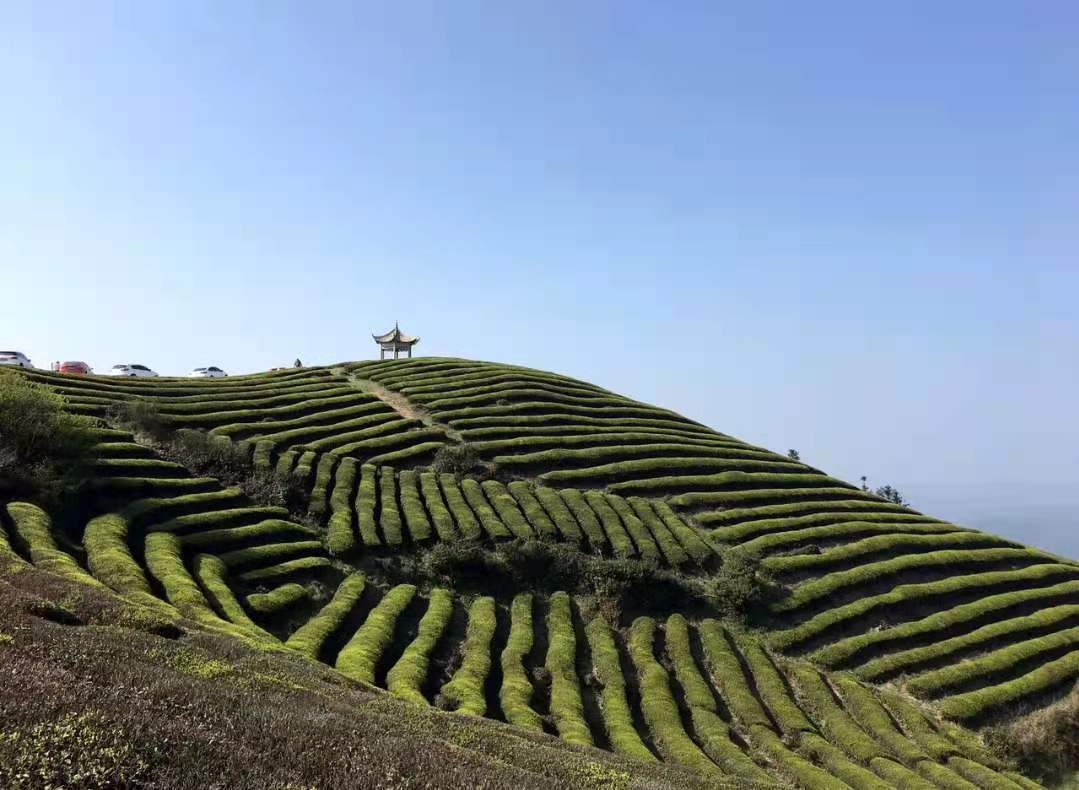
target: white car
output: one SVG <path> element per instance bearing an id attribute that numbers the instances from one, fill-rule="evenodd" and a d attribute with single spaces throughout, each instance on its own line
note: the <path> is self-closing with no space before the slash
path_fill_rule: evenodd
<path id="1" fill-rule="evenodd" d="M 223 377 L 227 376 L 227 373 L 221 369 L 215 366 L 195 368 L 190 375 L 193 377 L 210 378 Z"/>
<path id="2" fill-rule="evenodd" d="M 12 366 L 24 368 L 32 368 L 33 366 L 29 358 L 21 352 L 13 351 L 0 351 L 0 365 L 7 366 Z"/>
<path id="3" fill-rule="evenodd" d="M 157 377 L 158 373 L 143 365 L 137 364 L 116 364 L 108 371 L 106 375 L 116 376 L 137 377 Z"/>

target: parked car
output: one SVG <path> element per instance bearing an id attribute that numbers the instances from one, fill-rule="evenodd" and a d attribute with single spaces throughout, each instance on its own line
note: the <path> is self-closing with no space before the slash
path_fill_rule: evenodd
<path id="1" fill-rule="evenodd" d="M 138 377 L 158 377 L 157 373 L 144 365 L 136 364 L 116 364 L 107 373 L 107 375 L 117 376 Z"/>
<path id="2" fill-rule="evenodd" d="M 65 361 L 59 363 L 56 369 L 58 372 L 66 374 L 87 375 L 92 374 L 92 369 L 87 363 L 80 361 Z"/>
<path id="3" fill-rule="evenodd" d="M 224 377 L 228 375 L 227 373 L 218 367 L 213 366 L 195 368 L 190 375 L 193 377 L 214 378 L 219 377 Z"/>
<path id="4" fill-rule="evenodd" d="M 0 351 L 0 365 L 8 366 L 12 366 L 24 368 L 32 368 L 33 366 L 29 358 L 23 353 L 16 351 Z"/>

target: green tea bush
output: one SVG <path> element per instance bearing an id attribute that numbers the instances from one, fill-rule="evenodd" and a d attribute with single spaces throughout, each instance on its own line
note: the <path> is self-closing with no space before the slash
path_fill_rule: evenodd
<path id="1" fill-rule="evenodd" d="M 656 758 L 642 740 L 634 725 L 632 712 L 629 703 L 617 645 L 613 630 L 603 617 L 597 616 L 587 625 L 586 634 L 590 645 L 594 676 L 601 689 L 601 703 L 605 728 L 611 745 L 614 750 L 629 757 L 646 762 L 655 762 Z"/>
<path id="2" fill-rule="evenodd" d="M 944 550 L 903 556 L 864 564 L 848 570 L 837 571 L 815 578 L 796 587 L 788 597 L 774 606 L 776 611 L 784 612 L 797 610 L 841 592 L 848 592 L 863 586 L 878 583 L 887 578 L 909 570 L 930 571 L 935 568 L 945 572 L 962 569 L 972 571 L 980 569 L 989 570 L 996 564 L 1025 562 L 1033 565 L 1039 558 L 1050 559 L 1049 555 L 1041 554 L 1033 550 L 1016 548 L 988 548 L 990 549 Z"/>
<path id="3" fill-rule="evenodd" d="M 304 446 L 319 452 L 334 452 L 344 455 L 344 447 L 372 440 L 403 433 L 420 423 L 401 419 L 396 413 L 378 413 L 342 423 L 302 429 L 299 433 L 290 432 L 280 435 L 270 434 L 269 439 L 277 441 L 293 441 L 302 442 Z M 325 415 L 315 415 L 321 418 Z"/>
<path id="4" fill-rule="evenodd" d="M 648 500 L 656 513 L 690 556 L 698 563 L 703 563 L 711 558 L 717 551 L 715 547 L 706 542 L 696 529 L 688 524 L 673 511 L 669 504 L 662 500 Z"/>
<path id="5" fill-rule="evenodd" d="M 576 519 L 557 490 L 544 487 L 535 487 L 534 492 L 536 498 L 557 529 L 562 538 L 571 544 L 578 545 L 584 541 L 585 535 Z"/>
<path id="6" fill-rule="evenodd" d="M 477 540 L 483 538 L 483 530 L 471 508 L 465 500 L 462 490 L 453 474 L 441 473 L 438 477 L 445 503 L 455 522 L 457 531 L 467 540 Z"/>
<path id="7" fill-rule="evenodd" d="M 454 519 L 446 505 L 439 487 L 439 478 L 433 472 L 424 472 L 419 475 L 421 496 L 439 540 L 444 542 L 456 540 L 458 534 L 454 526 Z"/>
<path id="8" fill-rule="evenodd" d="M 380 507 L 379 522 L 386 545 L 391 546 L 399 546 L 403 542 L 402 521 L 397 502 L 397 483 L 394 470 L 390 467 L 379 467 Z"/>
<path id="9" fill-rule="evenodd" d="M 655 622 L 650 617 L 638 617 L 632 624 L 629 635 L 628 648 L 639 679 L 642 713 L 660 753 L 665 759 L 688 767 L 697 772 L 716 777 L 724 775 L 717 767 L 692 740 L 684 729 L 678 706 L 672 694 L 668 673 L 654 656 Z"/>
<path id="10" fill-rule="evenodd" d="M 498 518 L 515 537 L 526 540 L 535 537 L 536 533 L 529 525 L 517 503 L 504 484 L 496 480 L 484 480 L 480 485 L 487 497 L 488 502 L 494 510 Z"/>
<path id="11" fill-rule="evenodd" d="M 798 754 L 811 760 L 822 767 L 832 776 L 851 787 L 866 788 L 866 790 L 889 790 L 892 786 L 868 769 L 861 766 L 849 759 L 846 755 L 815 732 L 803 732 L 798 738 Z"/>
<path id="12" fill-rule="evenodd" d="M 712 682 L 726 703 L 735 720 L 744 729 L 758 725 L 771 728 L 772 722 L 759 701 L 750 689 L 737 654 L 725 631 L 714 619 L 702 621 L 698 628 L 705 664 Z"/>
<path id="13" fill-rule="evenodd" d="M 634 497 L 625 501 L 650 534 L 662 553 L 662 558 L 673 567 L 678 567 L 689 562 L 690 558 L 687 552 L 676 539 L 668 527 L 656 513 L 650 502 L 646 499 Z"/>
<path id="14" fill-rule="evenodd" d="M 584 499 L 599 520 L 615 555 L 621 558 L 628 558 L 637 556 L 637 552 L 629 535 L 623 526 L 617 514 L 610 505 L 605 495 L 601 491 L 589 490 L 584 493 Z"/>
<path id="15" fill-rule="evenodd" d="M 249 547 L 221 553 L 220 558 L 232 572 L 241 571 L 276 563 L 293 558 L 297 555 L 308 555 L 321 553 L 323 547 L 321 542 L 317 540 L 304 540 L 291 542 L 277 542 L 263 543 Z"/>
<path id="16" fill-rule="evenodd" d="M 398 484 L 402 515 L 410 537 L 411 541 L 418 544 L 429 540 L 432 536 L 432 525 L 424 506 L 420 491 L 417 473 L 413 470 L 403 470 L 398 476 Z"/>
<path id="17" fill-rule="evenodd" d="M 303 585 L 293 582 L 288 582 L 277 586 L 267 592 L 262 593 L 256 592 L 248 595 L 245 600 L 248 608 L 260 615 L 271 616 L 281 612 L 288 612 L 295 606 L 310 597 L 310 590 Z"/>
<path id="18" fill-rule="evenodd" d="M 488 537 L 494 540 L 513 537 L 511 532 L 498 516 L 488 502 L 478 481 L 472 478 L 464 478 L 459 481 L 460 488 L 465 500 L 481 524 Z"/>
<path id="19" fill-rule="evenodd" d="M 934 523 L 956 529 L 953 525 L 915 513 L 865 511 L 864 503 L 852 502 L 828 502 L 823 513 L 816 504 L 811 506 L 812 512 L 802 515 L 797 514 L 774 518 L 773 508 L 780 507 L 787 509 L 787 505 L 752 509 L 740 509 L 742 523 L 723 526 L 708 525 L 711 536 L 716 540 L 727 543 L 736 543 L 775 533 L 784 533 L 808 527 L 836 525 L 847 522 L 888 524 L 902 526 Z M 694 518 L 700 524 L 722 517 L 724 511 L 697 514 Z M 846 505 L 852 505 L 857 512 L 841 509 Z M 803 508 L 796 504 L 795 508 Z"/>
<path id="20" fill-rule="evenodd" d="M 549 642 L 545 665 L 551 679 L 550 711 L 560 738 L 570 742 L 590 746 L 594 743 L 585 717 L 579 679 L 576 670 L 576 641 L 572 617 L 572 601 L 567 593 L 559 590 L 550 597 L 547 621 L 548 638 Z"/>
<path id="21" fill-rule="evenodd" d="M 1016 543 L 982 533 L 970 531 L 958 531 L 941 534 L 890 534 L 873 536 L 839 546 L 817 554 L 795 554 L 770 557 L 762 561 L 762 567 L 771 573 L 778 574 L 815 571 L 836 565 L 843 566 L 855 561 L 936 550 L 996 547 L 1018 547 Z"/>
<path id="22" fill-rule="evenodd" d="M 531 593 L 520 593 L 514 597 L 511 607 L 511 626 L 506 646 L 501 654 L 502 682 L 499 691 L 501 708 L 508 722 L 527 729 L 542 731 L 543 727 L 542 719 L 530 705 L 534 689 L 526 671 L 524 663 L 533 648 L 533 597 Z"/>
<path id="23" fill-rule="evenodd" d="M 584 494 L 576 489 L 563 489 L 557 492 L 576 523 L 588 541 L 589 547 L 593 552 L 600 553 L 610 546 L 608 539 L 595 513 L 586 500 Z M 542 488 L 537 490 L 542 494 L 553 489 Z"/>
<path id="24" fill-rule="evenodd" d="M 147 567 L 163 588 L 166 600 L 185 617 L 210 627 L 233 635 L 248 637 L 252 635 L 246 630 L 223 619 L 218 615 L 185 565 L 181 543 L 175 535 L 165 532 L 158 532 L 147 535 L 145 543 L 145 558 Z"/>
<path id="25" fill-rule="evenodd" d="M 419 623 L 417 635 L 387 674 L 387 688 L 391 693 L 420 705 L 428 704 L 422 690 L 428 675 L 431 655 L 446 629 L 453 611 L 453 595 L 448 589 L 436 588 L 431 590 L 427 609 Z"/>
<path id="26" fill-rule="evenodd" d="M 367 617 L 339 653 L 335 665 L 338 671 L 351 679 L 370 684 L 375 682 L 378 663 L 391 643 L 398 618 L 412 600 L 417 589 L 413 584 L 401 584 L 391 589 L 369 613 Z"/>
<path id="27" fill-rule="evenodd" d="M 872 771 L 882 778 L 891 786 L 914 790 L 937 790 L 938 785 L 925 780 L 918 776 L 909 769 L 889 757 L 875 757 L 869 761 L 869 766 Z M 984 790 L 988 790 L 988 786 L 983 786 Z"/>
<path id="28" fill-rule="evenodd" d="M 1079 619 L 1079 605 L 1068 604 L 1042 609 L 1030 615 L 993 622 L 967 633 L 944 639 L 939 639 L 930 644 L 889 653 L 869 661 L 855 671 L 860 679 L 871 681 L 905 672 L 911 672 L 919 665 L 939 662 L 956 653 L 965 653 L 983 646 L 1021 638 L 1024 633 L 1053 630 Z M 881 629 L 895 631 L 892 636 L 904 633 L 915 634 L 932 633 L 936 628 L 924 629 L 920 628 L 902 629 L 902 625 L 894 629 Z M 1037 600 L 1036 596 L 1023 596 L 1022 592 L 1005 594 L 1012 603 L 1025 600 Z M 939 622 L 948 623 L 951 619 L 940 616 L 951 614 L 951 610 L 932 616 Z M 983 617 L 994 608 L 989 605 L 975 616 Z M 1079 584 L 1068 583 L 1073 595 L 1079 591 Z"/>
<path id="29" fill-rule="evenodd" d="M 861 783 L 848 785 L 841 780 L 791 751 L 779 736 L 767 726 L 758 724 L 750 727 L 749 737 L 752 744 L 775 764 L 779 772 L 791 778 L 796 785 L 811 790 L 843 790 L 847 787 L 859 787 L 875 788 L 879 785 Z"/>
<path id="30" fill-rule="evenodd" d="M 824 541 L 850 540 L 875 535 L 910 534 L 931 534 L 964 532 L 964 529 L 950 524 L 937 522 L 927 523 L 888 523 L 870 522 L 859 520 L 843 521 L 833 524 L 786 530 L 772 533 L 767 533 L 738 544 L 742 549 L 763 555 L 790 550 Z"/>
<path id="31" fill-rule="evenodd" d="M 717 528 L 727 525 L 739 525 L 738 529 L 723 532 L 724 540 L 731 540 L 733 536 L 750 534 L 768 529 L 763 520 L 773 518 L 807 516 L 827 519 L 850 518 L 850 514 L 857 513 L 860 520 L 873 520 L 874 516 L 885 516 L 890 513 L 903 517 L 895 520 L 922 521 L 930 520 L 903 507 L 889 503 L 866 500 L 850 499 L 842 500 L 805 501 L 748 508 L 733 508 L 699 513 L 695 517 L 699 525 L 705 528 Z M 743 526 L 742 521 L 754 522 Z M 877 520 L 893 520 L 885 517 Z"/>
<path id="32" fill-rule="evenodd" d="M 277 564 L 241 573 L 237 578 L 241 581 L 249 584 L 276 583 L 288 578 L 298 575 L 304 575 L 330 568 L 332 564 L 328 558 L 316 556 L 309 556 L 285 561 Z"/>
<path id="33" fill-rule="evenodd" d="M 508 484 L 507 489 L 523 513 L 528 524 L 540 537 L 548 539 L 558 539 L 561 534 L 539 500 L 535 495 L 527 482 L 523 481 L 513 481 Z"/>
<path id="34" fill-rule="evenodd" d="M 450 680 L 440 690 L 437 701 L 442 708 L 478 716 L 486 715 L 487 707 L 484 687 L 491 667 L 491 645 L 496 626 L 495 600 L 490 597 L 481 597 L 474 600 L 469 608 L 466 635 L 462 648 L 462 661 Z"/>
<path id="35" fill-rule="evenodd" d="M 360 600 L 366 584 L 365 575 L 356 572 L 344 579 L 336 589 L 330 601 L 309 620 L 297 629 L 286 641 L 286 646 L 314 660 L 318 660 L 325 642 L 342 624 Z"/>
<path id="36" fill-rule="evenodd" d="M 801 501 L 809 499 L 864 499 L 876 502 L 876 498 L 853 487 L 845 486 L 831 486 L 822 484 L 829 482 L 829 478 L 823 478 L 820 486 L 801 488 L 757 488 L 745 490 L 721 491 L 699 491 L 680 494 L 670 498 L 671 504 L 679 508 L 692 509 L 710 509 L 744 507 L 753 507 L 763 505 L 778 504 L 784 501 Z"/>
<path id="37" fill-rule="evenodd" d="M 929 759 L 929 755 L 914 741 L 897 729 L 890 714 L 868 688 L 849 676 L 840 674 L 833 677 L 833 686 L 842 696 L 845 709 L 858 724 L 904 763 L 909 766 L 915 766 L 921 761 Z"/>
<path id="38" fill-rule="evenodd" d="M 674 614 L 668 618 L 665 629 L 667 653 L 676 678 L 682 689 L 686 705 L 689 709 L 691 722 L 701 748 L 710 759 L 726 771 L 745 778 L 764 781 L 768 774 L 754 764 L 732 739 L 730 728 L 719 716 L 713 692 L 701 673 L 691 652 L 689 624 L 681 614 Z"/>
<path id="39" fill-rule="evenodd" d="M 1044 563 L 1015 570 L 986 572 L 949 577 L 935 581 L 900 585 L 884 593 L 864 596 L 853 602 L 825 610 L 794 627 L 774 632 L 769 639 L 770 644 L 777 649 L 786 650 L 811 639 L 819 638 L 831 630 L 858 618 L 870 616 L 896 606 L 919 605 L 930 600 L 947 600 L 946 596 L 954 594 L 969 594 L 980 590 L 986 595 L 992 595 L 1005 588 L 1024 587 L 1079 578 L 1079 570 L 1075 566 L 1056 563 Z"/>
<path id="40" fill-rule="evenodd" d="M 753 640 L 746 638 L 739 641 L 739 648 L 760 699 L 775 721 L 782 733 L 792 735 L 804 732 L 813 732 L 816 728 L 791 697 L 785 680 L 762 647 Z"/>
<path id="41" fill-rule="evenodd" d="M 1005 646 L 980 655 L 976 659 L 950 664 L 910 679 L 907 683 L 908 690 L 914 695 L 924 697 L 939 697 L 952 688 L 966 685 L 1006 673 L 1016 666 L 1039 658 L 1042 654 L 1065 650 L 1075 650 L 1079 640 L 1079 627 L 1073 627 Z M 1005 688 L 998 692 L 993 685 L 959 696 L 969 700 L 986 701 L 997 704 L 996 696 L 1003 700 L 1010 696 Z M 1032 689 L 1037 688 L 1037 683 L 1027 680 L 1012 687 L 1017 690 L 1025 687 Z M 1067 676 L 1055 672 L 1045 676 L 1047 680 L 1062 680 Z M 1059 667 L 1079 666 L 1079 661 L 1074 660 L 1070 663 L 1064 662 Z M 1008 680 L 1002 686 L 1029 677 L 1025 675 L 1015 680 Z M 966 704 L 955 703 L 954 707 L 958 710 Z M 955 701 L 953 696 L 946 705 Z M 1049 665 L 1043 664 L 1039 670 Z M 1078 660 L 1079 654 L 1073 654 Z"/>
<path id="42" fill-rule="evenodd" d="M 228 584 L 228 570 L 225 564 L 216 556 L 205 554 L 197 554 L 192 564 L 194 577 L 205 593 L 212 606 L 223 614 L 227 620 L 250 634 L 253 638 L 276 643 L 277 639 L 254 623 L 237 599 Z"/>
<path id="43" fill-rule="evenodd" d="M 656 542 L 646 526 L 626 500 L 617 496 L 609 495 L 604 498 L 618 516 L 624 529 L 630 536 L 642 561 L 657 564 L 663 559 Z"/>
<path id="44" fill-rule="evenodd" d="M 14 531 L 12 538 L 23 546 L 35 566 L 73 581 L 98 587 L 105 586 L 79 565 L 72 556 L 58 548 L 52 533 L 52 524 L 48 514 L 35 505 L 24 502 L 12 502 L 5 507 Z"/>
<path id="45" fill-rule="evenodd" d="M 347 554 L 356 548 L 357 540 L 353 522 L 353 495 L 359 470 L 356 460 L 344 457 L 337 468 L 333 488 L 329 499 L 330 515 L 327 526 L 326 547 L 330 555 L 339 556 Z"/>
<path id="46" fill-rule="evenodd" d="M 871 760 L 877 757 L 889 757 L 891 752 L 865 733 L 836 700 L 824 677 L 809 664 L 799 664 L 792 667 L 791 673 L 801 704 L 810 714 L 828 740 L 841 748 L 858 762 L 872 769 Z"/>
<path id="47" fill-rule="evenodd" d="M 320 456 L 317 464 L 314 484 L 309 496 L 308 515 L 313 519 L 319 522 L 323 519 L 329 508 L 328 493 L 330 492 L 335 470 L 339 459 L 336 455 L 327 453 Z"/>

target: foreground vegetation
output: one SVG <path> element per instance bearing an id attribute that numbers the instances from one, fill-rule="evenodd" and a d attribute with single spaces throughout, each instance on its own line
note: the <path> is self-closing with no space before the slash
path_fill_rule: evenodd
<path id="1" fill-rule="evenodd" d="M 177 629 L 292 667 L 314 661 L 351 689 L 383 688 L 426 721 L 491 719 L 515 725 L 494 730 L 629 760 L 625 779 L 598 762 L 597 775 L 552 778 L 575 787 L 684 780 L 648 773 L 646 766 L 682 766 L 705 783 L 782 783 L 802 787 L 1024 787 L 1070 770 L 1079 756 L 1064 748 L 1043 759 L 1007 725 L 1011 716 L 1063 697 L 1079 675 L 1079 564 L 946 523 L 828 476 L 794 459 L 754 447 L 670 413 L 552 373 L 459 360 L 417 359 L 303 369 L 209 381 L 77 378 L 34 372 L 9 374 L 8 385 L 45 404 L 61 439 L 41 454 L 64 484 L 7 489 L 0 501 L 0 553 L 11 573 L 50 574 L 175 633 Z M 965 725 L 989 728 L 995 752 Z M 1065 715 L 1042 727 L 1062 733 Z"/>

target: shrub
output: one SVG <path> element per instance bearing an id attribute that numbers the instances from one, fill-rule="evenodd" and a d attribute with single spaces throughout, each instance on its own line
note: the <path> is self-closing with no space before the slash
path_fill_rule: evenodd
<path id="1" fill-rule="evenodd" d="M 1067 696 L 1052 705 L 1032 712 L 1005 724 L 1001 724 L 987 730 L 987 738 L 994 749 L 1012 758 L 1028 773 L 1048 785 L 1055 785 L 1065 776 L 1079 769 L 1079 685 L 1075 685 Z"/>
<path id="2" fill-rule="evenodd" d="M 168 442 L 161 449 L 162 455 L 181 464 L 200 476 L 211 476 L 235 485 L 250 474 L 251 461 L 244 446 L 220 437 L 214 436 L 201 431 L 182 428 L 171 435 Z"/>
<path id="3" fill-rule="evenodd" d="M 106 410 L 106 420 L 113 425 L 117 425 L 137 435 L 141 435 L 155 441 L 162 441 L 170 435 L 171 427 L 161 414 L 158 404 L 145 398 L 137 397 L 128 400 L 123 400 L 112 403 Z"/>
<path id="4" fill-rule="evenodd" d="M 705 582 L 707 598 L 714 607 L 726 616 L 738 619 L 749 619 L 778 594 L 775 586 L 762 570 L 759 556 L 737 549 L 732 549 L 721 554 L 721 567 Z"/>
<path id="5" fill-rule="evenodd" d="M 301 482 L 292 476 L 281 478 L 271 469 L 260 469 L 253 472 L 239 482 L 239 486 L 243 493 L 255 502 L 267 506 L 278 506 L 286 508 L 294 516 L 303 516 L 306 500 L 306 492 Z"/>
<path id="6" fill-rule="evenodd" d="M 459 475 L 466 474 L 475 471 L 480 471 L 485 468 L 479 455 L 469 443 L 460 443 L 453 445 L 446 445 L 437 451 L 430 465 L 430 469 L 437 473 L 451 473 Z"/>
<path id="7" fill-rule="evenodd" d="M 46 501 L 58 496 L 64 484 L 62 477 L 65 472 L 70 472 L 85 455 L 93 443 L 92 419 L 64 412 L 64 398 L 45 387 L 11 370 L 0 370 L 0 498 L 25 498 Z"/>

